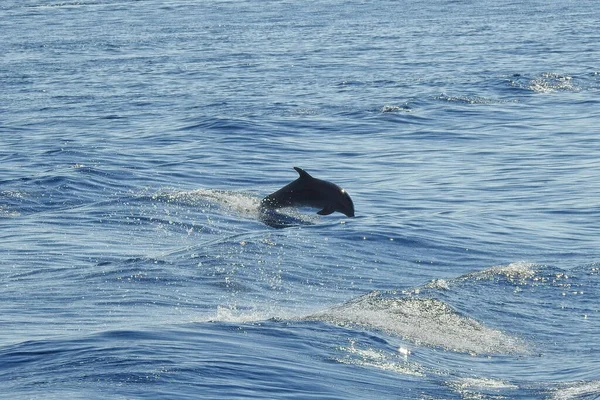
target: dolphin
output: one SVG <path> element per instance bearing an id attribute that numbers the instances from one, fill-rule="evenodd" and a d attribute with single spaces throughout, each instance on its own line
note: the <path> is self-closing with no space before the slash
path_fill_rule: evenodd
<path id="1" fill-rule="evenodd" d="M 277 209 L 285 207 L 304 206 L 322 209 L 316 213 L 322 215 L 328 215 L 336 211 L 344 214 L 349 217 L 354 217 L 354 205 L 352 200 L 346 191 L 333 183 L 312 177 L 307 172 L 300 168 L 293 167 L 299 173 L 299 178 L 273 193 L 265 197 L 261 202 L 261 210 Z"/>

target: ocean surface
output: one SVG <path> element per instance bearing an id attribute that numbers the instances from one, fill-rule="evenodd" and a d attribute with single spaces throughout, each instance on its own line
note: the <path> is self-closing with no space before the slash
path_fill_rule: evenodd
<path id="1" fill-rule="evenodd" d="M 434 0 L 421 2 L 382 0 L 70 1 L 2 0 L 0 4 L 0 398 L 23 399 L 599 399 L 600 393 L 600 12 L 597 1 Z M 355 202 L 356 218 L 337 213 L 320 217 L 311 207 L 278 210 L 291 223 L 279 230 L 260 219 L 259 200 L 297 178 L 294 165 L 345 188 Z"/>

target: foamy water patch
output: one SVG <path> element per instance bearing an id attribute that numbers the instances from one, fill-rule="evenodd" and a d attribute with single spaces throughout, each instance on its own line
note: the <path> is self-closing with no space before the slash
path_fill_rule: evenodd
<path id="1" fill-rule="evenodd" d="M 515 390 L 519 390 L 518 386 L 502 380 L 487 378 L 461 378 L 461 379 L 446 382 L 447 387 L 448 386 L 458 393 L 459 393 L 462 398 L 469 399 L 505 399 L 507 394 Z"/>
<path id="2" fill-rule="evenodd" d="M 446 350 L 476 355 L 481 354 L 514 354 L 527 352 L 525 344 L 519 339 L 487 326 L 469 317 L 462 315 L 442 301 L 433 298 L 391 297 L 382 295 L 377 291 L 341 305 L 306 317 L 307 320 L 318 320 L 341 326 L 350 326 L 381 330 L 389 334 L 397 335 L 418 345 L 440 347 Z"/>
<path id="3" fill-rule="evenodd" d="M 552 390 L 550 394 L 552 400 L 560 400 L 587 399 L 591 400 L 600 398 L 600 381 L 596 380 L 597 381 L 577 382 L 563 385 L 560 387 Z"/>
<path id="4" fill-rule="evenodd" d="M 1 205 L 0 206 L 0 217 L 4 217 L 11 218 L 19 217 L 21 214 L 20 212 L 12 210 L 5 206 Z"/>
<path id="5" fill-rule="evenodd" d="M 582 89 L 575 84 L 573 77 L 561 74 L 548 72 L 544 72 L 537 76 L 530 78 L 517 74 L 513 75 L 510 81 L 511 86 L 527 90 L 538 93 L 549 93 L 563 91 L 576 92 Z"/>
<path id="6" fill-rule="evenodd" d="M 495 281 L 495 280 L 508 282 L 512 285 L 520 286 L 535 282 L 539 279 L 537 275 L 539 267 L 537 264 L 522 262 L 518 262 L 505 265 L 494 266 L 480 271 L 472 272 L 455 278 L 445 279 L 435 279 L 421 286 L 401 292 L 406 295 L 412 295 L 419 294 L 426 289 L 431 289 L 441 291 L 449 290 L 458 284 L 469 281 Z"/>
<path id="7" fill-rule="evenodd" d="M 292 308 L 287 309 L 275 303 L 269 304 L 259 302 L 255 303 L 251 302 L 243 305 L 236 302 L 219 305 L 216 309 L 205 321 L 216 322 L 239 323 L 257 323 L 270 320 L 283 321 L 289 320 L 291 321 L 298 320 L 298 315 L 301 311 L 295 310 Z"/>
<path id="8" fill-rule="evenodd" d="M 458 277 L 456 280 L 460 281 L 465 280 L 474 280 L 478 281 L 485 280 L 491 280 L 499 278 L 502 278 L 514 284 L 523 284 L 532 279 L 536 276 L 536 264 L 523 262 L 515 262 L 517 263 L 512 263 L 505 266 L 494 266 L 484 270 L 471 273 Z"/>
<path id="9" fill-rule="evenodd" d="M 11 200 L 21 200 L 25 199 L 28 195 L 24 192 L 15 190 L 5 190 L 0 192 L 0 199 L 5 198 Z M 0 203 L 0 217 L 12 218 L 21 216 L 20 212 L 12 209 L 11 207 Z"/>
<path id="10" fill-rule="evenodd" d="M 245 216 L 250 216 L 257 217 L 261 200 L 257 197 L 245 192 L 230 191 L 211 189 L 198 189 L 190 191 L 158 192 L 152 196 L 152 200 L 163 201 L 169 203 L 173 203 L 202 208 L 210 208 L 214 207 Z"/>
<path id="11" fill-rule="evenodd" d="M 454 96 L 449 95 L 442 93 L 434 99 L 444 101 L 453 103 L 457 103 L 473 105 L 483 105 L 498 104 L 510 102 L 515 102 L 497 99 L 488 98 L 477 96 L 460 96 L 462 95 Z"/>
<path id="12" fill-rule="evenodd" d="M 239 308 L 233 304 L 228 306 L 218 306 L 214 314 L 210 319 L 211 322 L 221 322 L 244 323 L 249 323 L 267 320 L 273 316 L 264 310 L 260 310 L 244 308 Z"/>
<path id="13" fill-rule="evenodd" d="M 420 364 L 408 361 L 408 354 L 400 353 L 395 353 L 373 348 L 369 346 L 362 346 L 351 338 L 347 346 L 341 346 L 337 349 L 343 354 L 333 360 L 339 363 L 379 369 L 405 375 L 424 376 L 425 374 L 423 368 Z"/>
<path id="14" fill-rule="evenodd" d="M 383 106 L 380 110 L 381 113 L 386 113 L 407 112 L 412 112 L 412 108 L 406 104 L 404 105 L 387 105 Z"/>

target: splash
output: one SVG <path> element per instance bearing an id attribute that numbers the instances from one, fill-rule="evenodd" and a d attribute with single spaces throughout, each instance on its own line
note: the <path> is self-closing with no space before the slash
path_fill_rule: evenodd
<path id="1" fill-rule="evenodd" d="M 596 399 L 600 398 L 600 381 L 589 381 L 585 382 L 579 382 L 568 384 L 553 390 L 551 399 L 554 400 L 590 399 Z"/>
<path id="2" fill-rule="evenodd" d="M 526 348 L 523 342 L 498 330 L 489 328 L 475 320 L 460 314 L 447 304 L 442 301 L 431 298 L 391 297 L 385 296 L 376 291 L 331 309 L 313 314 L 305 319 L 312 320 L 318 320 L 342 326 L 356 326 L 384 331 L 389 334 L 397 335 L 418 345 L 438 347 L 451 351 L 472 354 L 509 354 L 526 353 Z"/>
<path id="3" fill-rule="evenodd" d="M 477 399 L 502 399 L 507 398 L 499 393 L 505 393 L 506 391 L 517 390 L 520 388 L 515 385 L 502 380 L 487 378 L 462 378 L 455 381 L 452 381 L 445 383 L 451 388 L 460 394 L 462 398 Z"/>
<path id="4" fill-rule="evenodd" d="M 534 278 L 536 274 L 535 265 L 536 264 L 523 262 L 515 262 L 517 263 L 512 263 L 505 266 L 495 266 L 484 270 L 471 273 L 462 276 L 456 279 L 457 281 L 472 280 L 492 280 L 496 278 L 503 278 L 514 284 L 522 284 L 529 280 Z"/>
<path id="5" fill-rule="evenodd" d="M 443 93 L 438 96 L 434 98 L 437 100 L 456 103 L 475 105 L 486 105 L 503 103 L 507 103 L 509 101 L 493 99 L 483 97 L 475 96 L 450 96 Z"/>
<path id="6" fill-rule="evenodd" d="M 551 73 L 545 73 L 540 76 L 531 80 L 529 84 L 529 89 L 535 92 L 539 92 L 546 93 L 557 91 L 576 91 L 577 87 L 574 85 L 573 80 L 571 76 L 565 76 L 557 74 Z"/>
<path id="7" fill-rule="evenodd" d="M 208 320 L 214 322 L 216 321 L 221 322 L 246 323 L 252 323 L 266 320 L 273 317 L 267 310 L 262 310 L 252 309 L 248 307 L 240 308 L 236 304 L 224 306 L 219 305 L 213 317 Z"/>
<path id="8" fill-rule="evenodd" d="M 449 290 L 454 286 L 462 282 L 471 281 L 505 281 L 513 285 L 520 286 L 526 285 L 529 282 L 536 281 L 538 278 L 537 273 L 539 266 L 533 263 L 519 262 L 504 265 L 494 266 L 483 270 L 470 273 L 451 279 L 435 279 L 421 286 L 408 290 L 404 290 L 402 294 L 409 295 L 415 295 L 420 294 L 427 289 L 431 289 L 441 291 Z"/>
<path id="9" fill-rule="evenodd" d="M 242 192 L 208 189 L 197 189 L 199 190 L 175 192 L 159 192 L 152 196 L 152 199 L 161 201 L 189 206 L 210 208 L 214 206 L 224 210 L 245 216 L 257 216 L 259 211 L 260 199 L 247 193 Z"/>
<path id="10" fill-rule="evenodd" d="M 304 214 L 293 208 L 282 210 L 265 210 L 260 207 L 261 199 L 247 192 L 207 189 L 197 189 L 199 190 L 175 192 L 160 192 L 153 195 L 152 200 L 159 201 L 187 206 L 211 209 L 214 208 L 221 210 L 229 214 L 233 214 L 239 217 L 258 220 L 269 226 L 277 228 L 282 228 L 301 225 L 311 225 L 316 221 L 316 217 Z"/>
<path id="11" fill-rule="evenodd" d="M 21 216 L 21 213 L 17 211 L 12 210 L 7 207 L 3 205 L 0 205 L 0 217 L 13 218 L 15 218 Z"/>
<path id="12" fill-rule="evenodd" d="M 416 363 L 410 362 L 404 356 L 369 347 L 363 348 L 354 340 L 349 340 L 349 346 L 342 346 L 338 348 L 345 355 L 333 359 L 338 363 L 378 369 L 406 375 L 421 376 L 425 376 L 422 366 Z"/>
<path id="13" fill-rule="evenodd" d="M 406 112 L 410 112 L 413 110 L 407 105 L 398 106 L 396 105 L 386 105 L 381 108 L 381 113 L 385 113 Z"/>
<path id="14" fill-rule="evenodd" d="M 514 74 L 510 80 L 511 86 L 527 90 L 538 93 L 550 93 L 560 91 L 564 91 L 575 92 L 581 90 L 574 82 L 572 76 L 546 72 L 532 78 L 527 78 L 519 74 Z"/>

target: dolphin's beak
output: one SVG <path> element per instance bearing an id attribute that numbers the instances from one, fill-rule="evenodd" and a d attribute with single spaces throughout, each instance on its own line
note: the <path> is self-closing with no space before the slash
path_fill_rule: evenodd
<path id="1" fill-rule="evenodd" d="M 349 208 L 343 212 L 347 217 L 353 217 L 355 216 L 353 204 L 352 207 Z"/>

